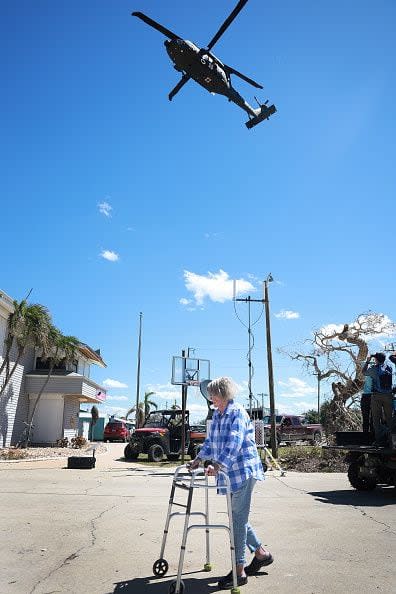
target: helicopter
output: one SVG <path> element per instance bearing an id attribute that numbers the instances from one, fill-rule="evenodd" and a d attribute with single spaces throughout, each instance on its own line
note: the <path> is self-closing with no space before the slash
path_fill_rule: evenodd
<path id="1" fill-rule="evenodd" d="M 250 129 L 276 112 L 275 105 L 268 105 L 268 100 L 262 104 L 255 98 L 259 107 L 254 109 L 233 87 L 231 81 L 231 75 L 235 75 L 256 88 L 263 89 L 261 85 L 232 67 L 228 66 L 215 56 L 211 51 L 214 46 L 249 0 L 240 0 L 236 6 L 223 23 L 206 48 L 200 48 L 190 41 L 186 40 L 144 14 L 140 12 L 133 12 L 132 16 L 136 17 L 163 34 L 168 38 L 164 43 L 167 52 L 176 70 L 182 73 L 182 77 L 178 83 L 168 95 L 170 102 L 174 97 L 191 78 L 212 94 L 220 94 L 225 96 L 231 101 L 248 113 L 249 120 L 244 124 Z"/>

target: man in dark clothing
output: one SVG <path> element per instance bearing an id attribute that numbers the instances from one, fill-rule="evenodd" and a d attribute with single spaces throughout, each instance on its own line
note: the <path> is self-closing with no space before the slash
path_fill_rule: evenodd
<path id="1" fill-rule="evenodd" d="M 362 418 L 362 424 L 363 432 L 366 433 L 373 432 L 373 425 L 371 411 L 371 403 L 372 389 L 373 381 L 371 376 L 366 375 L 362 392 L 360 404 L 361 408 Z"/>
<path id="2" fill-rule="evenodd" d="M 379 445 L 383 443 L 383 435 L 381 429 L 381 415 L 383 410 L 385 423 L 388 429 L 391 429 L 393 403 L 392 386 L 392 367 L 384 362 L 386 358 L 384 353 L 379 352 L 373 355 L 369 355 L 363 367 L 363 375 L 371 377 L 373 381 L 371 403 L 371 408 L 376 444 Z M 375 364 L 368 367 L 373 357 Z"/>

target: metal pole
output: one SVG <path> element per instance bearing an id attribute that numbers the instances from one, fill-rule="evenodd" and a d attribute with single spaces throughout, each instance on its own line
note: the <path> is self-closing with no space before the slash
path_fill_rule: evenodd
<path id="1" fill-rule="evenodd" d="M 257 396 L 261 396 L 261 404 L 262 414 L 262 418 L 263 420 L 265 415 L 264 412 L 265 409 L 264 404 L 264 396 L 268 396 L 268 394 L 262 393 L 258 393 Z"/>
<path id="2" fill-rule="evenodd" d="M 248 348 L 249 348 L 248 353 L 248 379 L 249 401 L 249 415 L 252 419 L 252 401 L 253 397 L 252 392 L 252 371 L 251 352 L 252 348 L 251 339 L 251 300 L 249 295 L 247 299 L 248 303 Z"/>
<path id="3" fill-rule="evenodd" d="M 319 372 L 317 375 L 318 386 L 317 384 L 317 405 L 318 419 L 318 423 L 320 423 L 320 386 L 321 376 Z"/>
<path id="4" fill-rule="evenodd" d="M 136 390 L 136 398 L 135 421 L 135 428 L 137 429 L 139 426 L 139 410 L 140 388 L 140 378 L 141 356 L 141 346 L 142 324 L 142 312 L 140 312 L 139 317 L 139 330 L 138 353 L 137 375 Z"/>
<path id="5" fill-rule="evenodd" d="M 276 436 L 276 426 L 275 407 L 274 384 L 273 372 L 272 353 L 271 341 L 270 320 L 269 295 L 268 283 L 272 281 L 272 277 L 270 274 L 264 282 L 264 290 L 265 292 L 264 296 L 266 320 L 266 332 L 267 354 L 268 371 L 269 393 L 270 406 L 271 424 L 271 436 L 272 454 L 275 459 L 278 455 L 278 446 Z"/>
<path id="6" fill-rule="evenodd" d="M 185 419 L 186 409 L 187 391 L 187 387 L 184 383 L 182 386 L 182 423 L 181 446 L 181 463 L 183 466 L 185 457 Z M 183 364 L 185 370 L 186 361 L 185 357 L 186 355 L 185 350 L 182 350 Z M 185 377 L 182 378 L 185 380 Z"/>

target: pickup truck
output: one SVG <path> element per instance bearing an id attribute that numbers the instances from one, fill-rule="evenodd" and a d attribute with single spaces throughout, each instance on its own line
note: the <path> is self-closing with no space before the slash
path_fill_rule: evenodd
<path id="1" fill-rule="evenodd" d="M 276 432 L 278 444 L 282 442 L 289 443 L 300 441 L 308 441 L 313 445 L 318 445 L 321 443 L 323 434 L 323 427 L 319 424 L 313 424 L 307 423 L 303 417 L 283 414 L 285 415 L 276 415 Z M 270 416 L 268 415 L 264 417 L 265 442 L 270 444 L 270 435 L 271 431 Z"/>

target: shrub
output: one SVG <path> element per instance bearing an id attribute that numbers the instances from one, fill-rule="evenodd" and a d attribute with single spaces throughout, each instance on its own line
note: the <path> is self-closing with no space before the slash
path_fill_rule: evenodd
<path id="1" fill-rule="evenodd" d="M 67 437 L 63 437 L 65 438 L 59 439 L 56 442 L 56 447 L 59 447 L 64 448 L 69 446 L 69 441 Z"/>
<path id="2" fill-rule="evenodd" d="M 71 447 L 75 448 L 77 448 L 75 449 L 84 447 L 87 443 L 87 440 L 83 437 L 82 436 L 78 436 L 71 439 Z"/>

